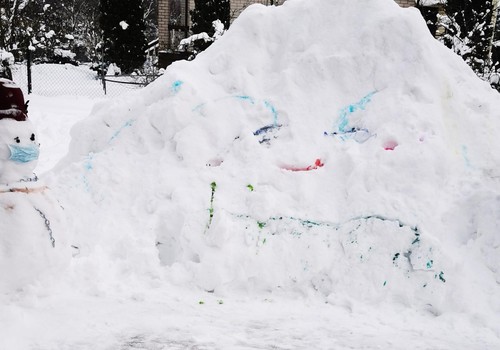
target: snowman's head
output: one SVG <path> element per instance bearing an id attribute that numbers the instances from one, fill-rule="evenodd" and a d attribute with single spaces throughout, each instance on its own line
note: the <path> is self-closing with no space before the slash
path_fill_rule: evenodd
<path id="1" fill-rule="evenodd" d="M 18 109 L 18 104 L 9 104 L 7 109 L 0 109 L 0 184 L 7 184 L 28 179 L 33 177 L 33 172 L 37 164 L 39 152 L 39 145 L 33 124 L 29 121 L 26 115 L 26 107 L 24 104 L 24 98 Z M 13 86 L 8 89 L 15 89 Z M 0 88 L 0 93 L 4 92 Z"/>

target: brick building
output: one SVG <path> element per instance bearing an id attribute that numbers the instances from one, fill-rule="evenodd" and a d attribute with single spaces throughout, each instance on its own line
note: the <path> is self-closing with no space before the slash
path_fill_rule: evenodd
<path id="1" fill-rule="evenodd" d="M 187 37 L 189 34 L 189 29 L 191 25 L 189 11 L 194 8 L 194 0 L 158 0 L 158 31 L 159 35 L 158 40 L 160 55 L 160 65 L 165 66 L 177 59 L 182 59 L 184 55 L 180 53 L 173 53 L 180 39 Z M 231 12 L 231 18 L 234 19 L 248 6 L 255 3 L 259 3 L 265 5 L 281 5 L 285 0 L 230 0 Z M 409 7 L 415 5 L 415 0 L 395 0 L 401 7 Z"/>
<path id="2" fill-rule="evenodd" d="M 394 0 L 402 7 L 410 7 L 415 5 L 415 0 Z"/>
<path id="3" fill-rule="evenodd" d="M 194 8 L 194 0 L 158 0 L 158 21 L 159 41 L 160 51 L 174 48 L 174 40 L 176 31 L 184 34 L 184 38 L 188 33 L 190 24 L 189 10 Z M 286 0 L 230 0 L 231 8 L 231 13 L 232 19 L 236 18 L 241 12 L 245 8 L 251 4 L 256 3 L 260 3 L 266 5 L 279 5 Z M 401 7 L 409 7 L 415 5 L 415 0 L 395 0 Z"/>

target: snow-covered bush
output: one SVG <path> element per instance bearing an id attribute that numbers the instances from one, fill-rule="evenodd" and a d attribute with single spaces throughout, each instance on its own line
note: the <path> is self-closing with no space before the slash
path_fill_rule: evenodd
<path id="1" fill-rule="evenodd" d="M 210 36 L 205 32 L 194 34 L 187 38 L 181 40 L 178 46 L 178 51 L 192 51 L 194 56 L 197 54 L 196 43 L 202 41 L 206 43 L 212 42 L 217 40 L 226 32 L 224 25 L 219 19 L 212 22 L 212 26 L 214 30 L 214 35 Z"/>
<path id="2" fill-rule="evenodd" d="M 7 51 L 0 49 L 0 77 L 3 77 L 8 79 L 12 79 L 11 67 L 14 63 L 14 58 L 13 54 Z"/>

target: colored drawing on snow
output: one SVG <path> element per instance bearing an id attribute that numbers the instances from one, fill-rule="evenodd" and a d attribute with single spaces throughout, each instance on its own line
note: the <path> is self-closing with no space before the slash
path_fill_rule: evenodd
<path id="1" fill-rule="evenodd" d="M 278 114 L 275 108 L 268 100 L 264 101 L 264 105 L 270 110 L 273 116 L 273 124 L 275 127 L 278 126 Z"/>
<path id="2" fill-rule="evenodd" d="M 356 127 L 348 128 L 349 122 L 349 117 L 354 113 L 361 110 L 365 110 L 368 104 L 371 100 L 374 95 L 377 91 L 373 91 L 362 98 L 358 101 L 354 103 L 344 107 L 339 111 L 338 118 L 334 127 L 334 131 L 330 133 L 324 131 L 324 135 L 339 136 L 342 140 L 353 139 L 359 143 L 363 143 L 364 142 L 374 135 L 370 133 L 367 129 Z"/>
<path id="3" fill-rule="evenodd" d="M 345 132 L 349 121 L 348 118 L 350 115 L 360 110 L 364 110 L 369 102 L 371 102 L 371 99 L 376 92 L 377 91 L 373 91 L 365 96 L 357 102 L 349 105 L 343 108 L 339 111 L 338 128 L 338 132 Z"/>
<path id="4" fill-rule="evenodd" d="M 319 168 L 324 166 L 324 164 L 320 159 L 316 159 L 314 164 L 312 165 L 302 167 L 292 166 L 283 166 L 280 168 L 288 171 L 297 172 L 298 172 L 315 170 Z"/>
<path id="5" fill-rule="evenodd" d="M 179 92 L 183 84 L 183 82 L 179 80 L 177 80 L 173 82 L 171 86 L 171 91 L 175 94 Z"/>
<path id="6" fill-rule="evenodd" d="M 246 101 L 252 104 L 255 104 L 255 100 L 251 97 L 247 95 L 235 95 L 237 96 L 232 96 L 235 98 L 241 100 Z"/>
<path id="7" fill-rule="evenodd" d="M 279 127 L 278 122 L 278 113 L 275 107 L 272 103 L 267 100 L 260 101 L 248 95 L 241 94 L 243 95 L 232 95 L 219 98 L 215 99 L 211 102 L 207 102 L 196 105 L 191 111 L 200 113 L 204 106 L 210 103 L 217 103 L 221 101 L 227 100 L 234 99 L 245 102 L 255 105 L 259 102 L 269 111 L 272 117 L 272 122 L 270 125 L 276 128 Z M 266 126 L 258 130 L 260 130 L 269 127 Z M 254 133 L 254 135 L 258 135 L 260 133 Z"/>
<path id="8" fill-rule="evenodd" d="M 466 145 L 462 145 L 461 152 L 462 150 L 462 156 L 464 160 L 465 164 L 467 168 L 472 168 L 472 167 L 469 156 L 468 149 Z"/>
<path id="9" fill-rule="evenodd" d="M 350 130 L 343 132 L 335 132 L 329 133 L 325 131 L 324 134 L 326 136 L 337 136 L 343 141 L 344 141 L 348 139 L 352 139 L 359 143 L 363 143 L 365 142 L 372 137 L 376 136 L 376 134 L 374 134 L 370 133 L 368 129 L 360 128 L 351 128 Z"/>
<path id="10" fill-rule="evenodd" d="M 384 150 L 391 151 L 392 151 L 398 146 L 398 142 L 397 142 L 393 140 L 387 140 L 383 145 Z"/>
<path id="11" fill-rule="evenodd" d="M 254 135 L 256 136 L 267 133 L 274 130 L 274 129 L 278 129 L 282 126 L 281 125 L 277 125 L 271 124 L 273 125 L 267 125 L 261 128 L 260 128 L 253 132 Z"/>
<path id="12" fill-rule="evenodd" d="M 116 131 L 115 132 L 112 136 L 108 142 L 108 144 L 111 144 L 119 135 L 123 130 L 124 129 L 128 127 L 131 127 L 135 121 L 134 119 L 130 119 Z"/>
<path id="13" fill-rule="evenodd" d="M 211 183 L 211 193 L 210 206 L 208 210 L 209 212 L 209 220 L 206 226 L 205 232 L 210 229 L 215 212 L 214 211 L 214 205 L 215 193 L 217 185 L 215 181 Z"/>
<path id="14" fill-rule="evenodd" d="M 88 193 L 90 192 L 90 186 L 89 181 L 87 177 L 88 172 L 89 174 L 93 169 L 94 152 L 90 152 L 86 158 L 86 159 L 83 165 L 84 167 L 84 172 L 82 176 L 82 179 L 84 186 L 85 191 Z"/>

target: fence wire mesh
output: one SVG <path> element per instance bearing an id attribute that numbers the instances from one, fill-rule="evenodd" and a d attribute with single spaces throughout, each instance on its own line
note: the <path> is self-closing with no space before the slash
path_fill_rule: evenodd
<path id="1" fill-rule="evenodd" d="M 31 93 L 44 96 L 59 96 L 63 95 L 80 96 L 84 96 L 92 98 L 105 97 L 112 97 L 121 95 L 130 91 L 140 89 L 156 79 L 159 75 L 127 75 L 105 76 L 105 83 L 95 70 L 90 69 L 90 64 L 81 64 L 77 66 L 70 64 L 35 64 L 31 66 Z M 26 64 L 16 64 L 11 68 L 13 80 L 23 91 L 23 93 L 28 94 L 28 68 Z"/>

